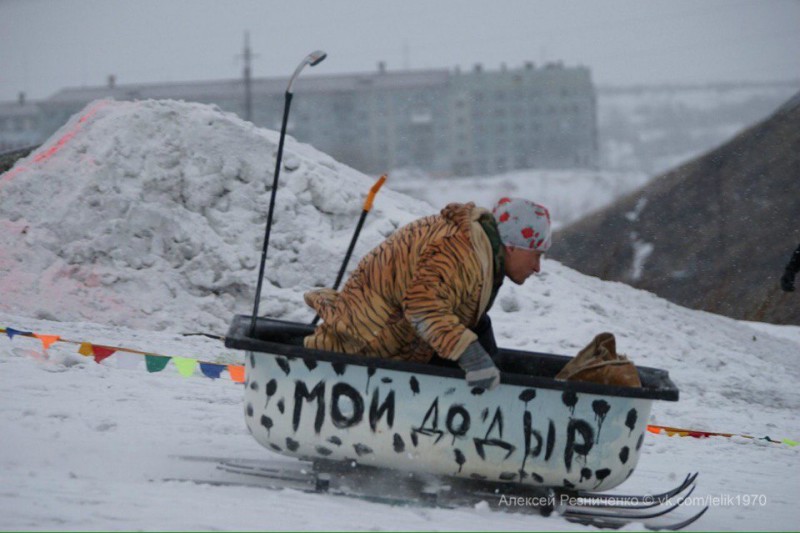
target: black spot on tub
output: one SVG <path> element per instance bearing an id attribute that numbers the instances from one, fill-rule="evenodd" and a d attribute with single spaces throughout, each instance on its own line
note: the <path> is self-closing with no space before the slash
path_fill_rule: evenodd
<path id="1" fill-rule="evenodd" d="M 381 380 L 382 383 L 389 384 L 393 382 L 393 379 L 389 377 L 385 377 L 381 378 Z"/>
<path id="2" fill-rule="evenodd" d="M 565 406 L 569 407 L 573 415 L 578 399 L 577 394 L 572 391 L 564 391 L 562 394 L 562 401 Z"/>
<path id="3" fill-rule="evenodd" d="M 644 433 L 642 433 L 639 437 L 637 441 L 636 448 L 637 451 L 639 451 L 643 443 L 644 435 Z"/>
<path id="4" fill-rule="evenodd" d="M 267 398 L 265 404 L 265 408 L 269 406 L 269 403 L 272 397 L 277 391 L 277 382 L 275 379 L 271 379 L 265 386 L 265 391 Z"/>
<path id="5" fill-rule="evenodd" d="M 263 427 L 267 430 L 268 436 L 269 436 L 271 428 L 273 427 L 273 422 L 271 418 L 267 416 L 263 415 L 262 415 L 260 419 L 260 422 Z"/>
<path id="6" fill-rule="evenodd" d="M 473 387 L 471 390 L 471 394 L 474 396 L 478 396 L 482 395 L 485 391 L 485 389 L 480 387 Z"/>
<path id="7" fill-rule="evenodd" d="M 305 357 L 304 356 L 303 361 L 305 365 L 309 371 L 313 371 L 317 366 L 317 361 L 314 359 L 309 357 Z"/>
<path id="8" fill-rule="evenodd" d="M 571 489 L 575 488 L 575 485 L 573 483 L 566 479 L 563 479 L 563 487 L 567 489 Z"/>
<path id="9" fill-rule="evenodd" d="M 581 483 L 584 479 L 591 479 L 592 475 L 592 470 L 588 468 L 582 468 L 581 470 L 580 479 Z"/>
<path id="10" fill-rule="evenodd" d="M 455 393 L 456 389 L 455 387 L 450 387 L 452 388 L 448 388 L 445 392 L 444 395 L 447 396 L 451 395 Z"/>
<path id="11" fill-rule="evenodd" d="M 629 448 L 625 445 L 620 451 L 619 456 L 620 460 L 623 464 L 627 463 L 629 456 Z"/>
<path id="12" fill-rule="evenodd" d="M 499 479 L 503 481 L 512 481 L 516 479 L 518 474 L 516 473 L 518 472 L 503 472 L 499 475 Z"/>
<path id="13" fill-rule="evenodd" d="M 361 457 L 368 454 L 372 454 L 373 452 L 372 448 L 369 447 L 361 443 L 358 443 L 353 445 L 355 451 L 358 456 Z"/>
<path id="14" fill-rule="evenodd" d="M 254 381 L 249 384 L 249 388 L 252 390 L 257 392 L 259 390 L 259 386 L 257 382 Z"/>
<path id="15" fill-rule="evenodd" d="M 345 374 L 347 368 L 347 364 L 346 363 L 338 362 L 333 362 L 332 366 L 334 370 L 337 375 L 341 376 Z"/>
<path id="16" fill-rule="evenodd" d="M 536 397 L 536 390 L 534 389 L 527 389 L 523 391 L 519 394 L 519 399 L 527 404 L 529 402 Z"/>
<path id="17" fill-rule="evenodd" d="M 283 451 L 281 447 L 276 444 L 272 443 L 269 443 L 269 446 L 275 451 L 280 453 Z"/>
<path id="18" fill-rule="evenodd" d="M 280 413 L 283 414 L 284 414 L 285 408 L 285 403 L 283 398 L 281 398 L 277 403 L 277 407 Z"/>
<path id="19" fill-rule="evenodd" d="M 337 446 L 341 446 L 342 442 L 340 438 L 335 436 L 332 436 L 328 438 L 327 441 Z"/>
<path id="20" fill-rule="evenodd" d="M 409 383 L 411 390 L 414 395 L 418 394 L 420 392 L 420 388 L 419 383 L 416 377 L 415 376 L 411 376 Z"/>
<path id="21" fill-rule="evenodd" d="M 254 410 L 252 404 L 248 403 L 246 407 L 246 413 L 248 417 L 252 417 L 254 413 Z"/>
<path id="22" fill-rule="evenodd" d="M 592 403 L 592 408 L 595 414 L 595 419 L 598 424 L 598 429 L 595 442 L 599 442 L 600 436 L 602 429 L 603 424 L 607 415 L 610 410 L 610 405 L 604 400 L 594 400 Z"/>
<path id="23" fill-rule="evenodd" d="M 288 377 L 291 372 L 290 366 L 288 361 L 286 358 L 282 357 L 276 357 L 276 362 L 283 372 L 284 372 Z"/>
<path id="24" fill-rule="evenodd" d="M 600 469 L 595 471 L 595 475 L 598 483 L 595 484 L 595 488 L 599 487 L 606 478 L 611 474 L 611 470 L 606 468 L 607 469 Z"/>
<path id="25" fill-rule="evenodd" d="M 629 433 L 632 432 L 636 424 L 638 417 L 637 409 L 633 408 L 627 413 L 625 425 L 629 428 Z"/>
<path id="26" fill-rule="evenodd" d="M 610 405 L 604 400 L 594 400 L 592 403 L 592 407 L 596 417 L 599 419 L 604 419 L 610 410 Z"/>
<path id="27" fill-rule="evenodd" d="M 475 473 L 471 473 L 473 474 L 470 474 L 470 478 L 478 480 L 485 480 L 488 478 L 484 475 L 479 474 Z"/>
<path id="28" fill-rule="evenodd" d="M 376 367 L 371 365 L 368 365 L 367 370 L 367 379 L 365 392 L 368 392 L 371 379 L 375 374 L 376 372 Z"/>
<path id="29" fill-rule="evenodd" d="M 255 353 L 251 352 L 249 353 L 249 357 L 251 368 L 255 368 L 256 364 L 255 363 L 255 359 L 254 354 Z"/>
<path id="30" fill-rule="evenodd" d="M 286 441 L 286 446 L 288 450 L 294 452 L 298 450 L 300 445 L 299 442 L 298 442 L 293 439 L 287 436 Z"/>
<path id="31" fill-rule="evenodd" d="M 332 454 L 332 450 L 329 449 L 323 446 L 316 446 L 315 451 L 320 455 L 324 456 L 328 456 Z"/>
<path id="32" fill-rule="evenodd" d="M 532 479 L 539 483 L 543 483 L 544 482 L 544 478 L 540 475 L 534 472 L 530 472 Z"/>
<path id="33" fill-rule="evenodd" d="M 466 461 L 466 458 L 463 453 L 460 449 L 454 449 L 455 461 L 458 466 L 459 466 L 458 470 L 459 474 L 461 472 Z"/>
<path id="34" fill-rule="evenodd" d="M 393 448 L 396 453 L 402 453 L 405 449 L 405 444 L 403 438 L 399 434 L 395 433 L 393 439 Z"/>

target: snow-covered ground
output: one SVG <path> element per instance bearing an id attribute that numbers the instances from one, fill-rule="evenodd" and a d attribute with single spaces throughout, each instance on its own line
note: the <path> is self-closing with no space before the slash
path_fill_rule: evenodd
<path id="1" fill-rule="evenodd" d="M 173 102 L 105 103 L 87 107 L 39 150 L 0 179 L 0 326 L 161 354 L 230 363 L 242 360 L 218 341 L 178 333 L 202 331 L 222 333 L 233 312 L 249 312 L 278 136 L 206 106 Z M 390 506 L 335 497 L 255 488 L 198 485 L 164 479 L 203 474 L 208 465 L 182 463 L 175 455 L 197 455 L 252 459 L 276 457 L 250 438 L 243 421 L 242 386 L 225 379 L 183 378 L 170 366 L 161 373 L 119 366 L 118 353 L 98 364 L 77 354 L 77 345 L 60 342 L 44 353 L 38 339 L 0 338 L 0 529 L 163 530 L 540 530 L 585 530 L 560 519 L 491 511 L 485 506 L 454 510 Z M 679 403 L 656 402 L 650 423 L 780 438 L 800 439 L 799 327 L 753 324 L 683 308 L 643 291 L 589 277 L 548 259 L 541 275 L 522 286 L 505 283 L 492 313 L 499 345 L 572 355 L 600 331 L 614 332 L 620 349 L 638 364 L 667 369 L 682 392 Z M 311 320 L 301 294 L 310 287 L 332 283 L 361 208 L 362 198 L 374 181 L 289 138 L 269 256 L 262 310 L 278 318 Z M 644 491 L 672 485 L 687 472 L 701 471 L 696 497 L 711 498 L 712 508 L 691 530 L 795 530 L 800 519 L 794 499 L 800 470 L 799 448 L 744 438 L 696 439 L 648 435 L 637 470 L 620 492 Z M 399 226 L 434 209 L 391 190 L 380 192 L 354 255 L 360 256 Z M 496 191 L 472 190 L 479 204 L 488 205 Z"/>

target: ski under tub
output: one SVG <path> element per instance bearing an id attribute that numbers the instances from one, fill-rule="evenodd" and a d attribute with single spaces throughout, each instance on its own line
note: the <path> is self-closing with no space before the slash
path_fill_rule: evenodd
<path id="1" fill-rule="evenodd" d="M 237 315 L 230 326 L 225 346 L 246 351 L 245 416 L 247 427 L 258 442 L 273 451 L 305 460 L 348 463 L 396 470 L 524 486 L 582 491 L 606 491 L 620 484 L 633 473 L 639 457 L 653 400 L 678 401 L 679 392 L 666 371 L 640 366 L 641 389 L 553 379 L 571 357 L 501 348 L 496 363 L 502 374 L 500 386 L 490 391 L 468 387 L 461 369 L 425 364 L 407 363 L 303 348 L 303 338 L 313 332 L 313 325 L 258 317 L 254 336 L 249 336 L 251 316 Z"/>

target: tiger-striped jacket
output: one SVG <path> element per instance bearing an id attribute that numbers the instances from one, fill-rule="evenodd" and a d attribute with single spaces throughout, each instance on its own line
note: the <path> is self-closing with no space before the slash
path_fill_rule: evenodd
<path id="1" fill-rule="evenodd" d="M 503 276 L 502 269 L 496 274 L 495 255 L 492 244 L 479 219 L 492 214 L 472 203 L 460 204 L 452 203 L 445 207 L 440 214 L 419 219 L 399 229 L 363 258 L 341 291 L 322 289 L 309 292 L 304 295 L 306 303 L 316 310 L 323 321 L 303 343 L 309 348 L 426 363 L 435 354 L 456 361 L 468 345 L 478 337 L 471 330 L 489 306 Z M 496 245 L 496 253 L 503 254 L 502 247 Z M 492 227 L 497 227 L 491 218 Z"/>

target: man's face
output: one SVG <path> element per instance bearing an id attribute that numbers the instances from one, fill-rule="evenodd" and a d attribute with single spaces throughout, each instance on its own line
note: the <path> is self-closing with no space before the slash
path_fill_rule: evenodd
<path id="1" fill-rule="evenodd" d="M 505 246 L 505 269 L 507 277 L 517 284 L 522 285 L 529 276 L 540 272 L 543 253 L 539 251 L 515 247 Z"/>

